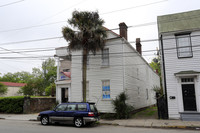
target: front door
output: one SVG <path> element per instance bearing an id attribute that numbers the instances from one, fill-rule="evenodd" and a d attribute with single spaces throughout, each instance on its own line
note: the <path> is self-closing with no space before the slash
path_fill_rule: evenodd
<path id="1" fill-rule="evenodd" d="M 196 104 L 195 89 L 194 84 L 182 84 L 182 89 L 183 101 L 184 111 L 197 111 Z"/>
<path id="2" fill-rule="evenodd" d="M 63 103 L 68 102 L 68 88 L 61 88 L 61 103 Z"/>

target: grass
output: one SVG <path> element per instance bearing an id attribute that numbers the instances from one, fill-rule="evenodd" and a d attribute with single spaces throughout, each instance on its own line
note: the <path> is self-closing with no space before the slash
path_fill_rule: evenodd
<path id="1" fill-rule="evenodd" d="M 158 119 L 157 111 L 157 107 L 153 106 L 151 107 L 149 107 L 144 110 L 141 111 L 133 114 L 132 115 L 130 118 L 131 119 Z M 101 116 L 101 119 L 113 120 L 116 119 L 115 116 L 115 114 L 107 113 L 103 114 L 101 114 L 100 118 Z"/>
<path id="2" fill-rule="evenodd" d="M 48 98 L 52 96 L 50 96 L 29 96 L 32 98 Z"/>
<path id="3" fill-rule="evenodd" d="M 150 107 L 142 111 L 136 113 L 132 115 L 131 119 L 157 119 L 158 118 L 157 113 L 157 107 L 153 106 L 154 107 Z"/>

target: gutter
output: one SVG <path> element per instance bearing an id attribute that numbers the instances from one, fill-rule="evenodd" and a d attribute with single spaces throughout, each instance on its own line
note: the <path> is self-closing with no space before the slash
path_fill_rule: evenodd
<path id="1" fill-rule="evenodd" d="M 161 34 L 160 38 L 161 42 L 160 40 L 161 44 L 162 56 L 163 72 L 164 84 L 165 97 L 166 99 L 165 98 L 166 102 L 165 100 L 166 104 L 167 114 L 167 120 L 169 118 L 168 109 L 168 102 L 167 91 L 166 78 L 165 65 L 164 51 L 163 46 L 163 38 Z"/>

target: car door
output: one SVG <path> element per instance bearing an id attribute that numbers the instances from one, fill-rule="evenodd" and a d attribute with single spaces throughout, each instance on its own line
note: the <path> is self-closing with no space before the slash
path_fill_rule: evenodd
<path id="1" fill-rule="evenodd" d="M 67 106 L 66 110 L 63 112 L 63 117 L 64 121 L 69 121 L 73 122 L 74 117 L 74 113 L 75 114 L 77 109 L 77 105 L 74 103 L 69 103 Z"/>
<path id="2" fill-rule="evenodd" d="M 63 115 L 67 107 L 67 104 L 62 104 L 58 105 L 54 110 L 54 112 L 50 117 L 50 119 L 53 121 L 63 121 L 64 119 L 63 120 Z"/>

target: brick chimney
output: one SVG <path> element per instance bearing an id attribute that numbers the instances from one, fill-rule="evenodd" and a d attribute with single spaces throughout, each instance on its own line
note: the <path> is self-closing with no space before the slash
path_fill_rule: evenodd
<path id="1" fill-rule="evenodd" d="M 138 54 L 139 52 L 141 56 L 142 54 L 142 46 L 140 42 L 140 38 L 136 38 L 136 49 L 138 52 Z"/>
<path id="2" fill-rule="evenodd" d="M 124 37 L 127 41 L 128 40 L 127 37 L 127 28 L 128 28 L 126 24 L 123 22 L 119 24 L 120 36 Z"/>

